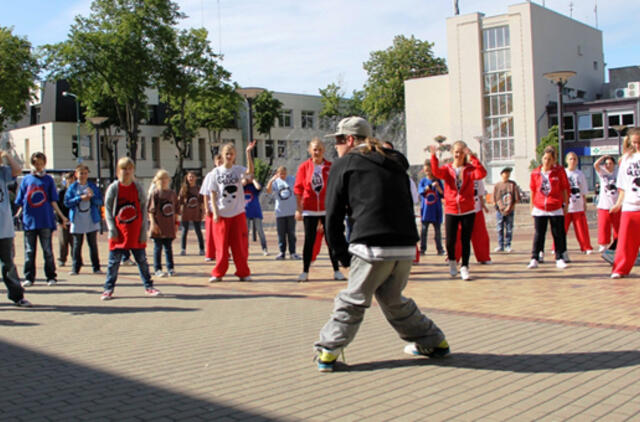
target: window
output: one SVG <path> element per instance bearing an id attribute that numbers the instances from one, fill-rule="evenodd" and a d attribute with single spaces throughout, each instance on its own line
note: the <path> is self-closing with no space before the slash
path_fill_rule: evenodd
<path id="1" fill-rule="evenodd" d="M 312 129 L 314 126 L 314 112 L 312 111 L 302 111 L 301 114 L 301 127 L 303 128 Z"/>
<path id="2" fill-rule="evenodd" d="M 160 168 L 160 138 L 158 137 L 152 137 L 152 155 L 153 167 L 156 168 Z"/>
<path id="3" fill-rule="evenodd" d="M 292 151 L 293 159 L 298 160 L 302 159 L 301 158 L 301 141 L 299 140 L 294 140 L 292 144 Z"/>
<path id="4" fill-rule="evenodd" d="M 575 133 L 574 116 L 571 114 L 564 114 L 563 117 L 563 123 L 564 141 L 575 141 L 576 139 Z M 550 117 L 550 126 L 558 125 L 557 115 L 556 115 Z"/>
<path id="5" fill-rule="evenodd" d="M 265 158 L 267 158 L 267 159 L 272 157 L 274 152 L 274 141 L 269 139 L 264 141 L 266 142 L 264 143 L 265 147 Z"/>
<path id="6" fill-rule="evenodd" d="M 201 166 L 204 167 L 206 166 L 206 139 L 204 138 L 198 138 L 198 156 L 201 163 Z"/>
<path id="7" fill-rule="evenodd" d="M 287 141 L 285 140 L 278 140 L 277 143 L 277 157 L 280 158 L 286 158 L 286 147 Z"/>
<path id="8" fill-rule="evenodd" d="M 285 110 L 281 110 L 278 116 L 278 121 L 279 127 L 290 128 L 294 127 L 293 126 L 292 121 L 292 111 L 291 109 L 287 109 Z"/>
<path id="9" fill-rule="evenodd" d="M 79 159 L 77 158 L 86 159 L 92 159 L 92 136 L 81 136 L 79 143 L 77 140 L 77 135 L 72 135 L 72 149 L 71 147 L 73 158 Z"/>
<path id="10" fill-rule="evenodd" d="M 140 137 L 139 139 L 138 152 L 139 160 L 146 160 L 146 138 L 144 137 Z"/>
<path id="11" fill-rule="evenodd" d="M 193 158 L 193 144 L 192 140 L 189 140 L 185 142 L 185 154 L 184 158 L 187 160 L 192 160 Z"/>
<path id="12" fill-rule="evenodd" d="M 586 113 L 584 114 L 578 114 L 578 132 L 580 140 L 599 139 L 604 137 L 603 122 L 603 117 L 602 113 Z"/>
<path id="13" fill-rule="evenodd" d="M 609 128 L 608 133 L 610 138 L 617 138 L 618 134 L 616 130 L 612 127 L 619 125 L 624 125 L 628 127 L 634 127 L 634 116 L 633 112 L 629 111 L 630 112 L 624 112 L 608 113 L 608 124 Z M 626 129 L 621 132 L 621 136 L 626 136 Z"/>

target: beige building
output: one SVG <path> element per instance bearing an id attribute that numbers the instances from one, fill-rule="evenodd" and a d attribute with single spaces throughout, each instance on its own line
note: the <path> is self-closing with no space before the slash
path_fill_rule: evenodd
<path id="1" fill-rule="evenodd" d="M 447 58 L 449 74 L 405 81 L 407 144 L 407 152 L 412 165 L 422 164 L 426 157 L 425 146 L 432 143 L 436 135 L 446 136 L 449 142 L 460 139 L 465 140 L 472 150 L 479 151 L 489 171 L 486 182 L 493 183 L 498 180 L 500 170 L 506 166 L 514 167 L 513 178 L 523 187 L 527 188 L 530 161 L 535 158 L 535 148 L 541 137 L 548 133 L 547 104 L 557 101 L 557 88 L 542 74 L 560 70 L 571 70 L 577 73 L 567 84 L 565 102 L 600 99 L 604 81 L 604 64 L 602 34 L 599 30 L 533 3 L 527 2 L 509 6 L 505 14 L 488 17 L 479 12 L 447 18 Z"/>

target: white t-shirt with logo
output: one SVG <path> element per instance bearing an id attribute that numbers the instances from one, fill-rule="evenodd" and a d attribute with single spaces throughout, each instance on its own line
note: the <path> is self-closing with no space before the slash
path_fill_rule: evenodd
<path id="1" fill-rule="evenodd" d="M 585 210 L 584 197 L 582 196 L 588 194 L 586 178 L 582 172 L 578 169 L 572 170 L 565 168 L 565 170 L 570 187 L 568 213 L 582 212 Z"/>
<path id="2" fill-rule="evenodd" d="M 202 188 L 206 194 L 211 195 L 211 192 L 215 192 L 217 197 L 216 203 L 220 217 L 228 218 L 233 217 L 245 212 L 245 204 L 244 191 L 242 183 L 242 179 L 247 170 L 244 166 L 233 165 L 231 168 L 227 168 L 223 165 L 212 170 L 210 179 L 205 178 Z"/>
<path id="3" fill-rule="evenodd" d="M 70 233 L 76 234 L 89 233 L 99 230 L 99 223 L 94 223 L 91 216 L 91 200 L 89 199 L 79 201 L 74 214 L 74 218 L 70 226 Z M 77 184 L 77 194 L 81 196 L 86 194 L 89 185 L 83 185 Z"/>
<path id="4" fill-rule="evenodd" d="M 640 211 L 640 153 L 635 153 L 630 157 L 625 157 L 622 161 L 618 173 L 617 182 L 617 186 L 624 191 L 624 199 L 622 207 L 622 211 Z"/>
<path id="5" fill-rule="evenodd" d="M 484 183 L 482 180 L 474 180 L 474 210 L 476 213 L 482 211 L 482 205 L 481 198 L 486 195 L 486 191 Z"/>
<path id="6" fill-rule="evenodd" d="M 544 171 L 540 170 L 541 178 L 541 184 L 540 191 L 544 196 L 548 196 L 551 191 L 551 187 L 549 178 L 550 174 L 550 170 L 548 171 Z M 532 209 L 531 215 L 535 217 L 550 216 L 558 216 L 564 214 L 563 207 L 552 211 L 546 211 L 542 209 L 538 208 L 534 206 Z"/>
<path id="7" fill-rule="evenodd" d="M 617 186 L 618 169 L 616 165 L 612 173 L 609 173 L 604 167 L 600 166 L 597 172 L 600 182 L 600 191 L 599 191 L 597 207 L 599 209 L 609 210 L 617 201 L 619 194 Z"/>
<path id="8" fill-rule="evenodd" d="M 314 164 L 314 171 L 310 183 L 312 190 L 318 197 L 324 186 L 323 172 L 324 166 L 324 162 L 321 164 Z M 326 211 L 303 210 L 302 215 L 305 216 L 322 216 L 326 215 Z"/>

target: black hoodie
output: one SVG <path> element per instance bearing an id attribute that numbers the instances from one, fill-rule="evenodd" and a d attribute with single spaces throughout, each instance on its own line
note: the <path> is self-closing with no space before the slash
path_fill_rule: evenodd
<path id="1" fill-rule="evenodd" d="M 352 225 L 350 242 L 373 246 L 414 246 L 419 239 L 415 221 L 409 178 L 406 172 L 409 166 L 406 158 L 400 152 L 385 149 L 385 155 L 376 152 L 364 153 L 357 147 L 334 162 L 329 175 L 326 193 L 326 238 L 335 255 L 344 266 L 349 266 L 350 258 L 347 242 L 344 235 L 344 217 L 348 216 Z"/>

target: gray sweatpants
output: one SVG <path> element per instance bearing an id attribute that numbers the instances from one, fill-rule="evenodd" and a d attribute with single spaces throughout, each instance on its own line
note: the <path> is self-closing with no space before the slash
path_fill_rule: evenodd
<path id="1" fill-rule="evenodd" d="M 368 262 L 354 256 L 351 262 L 348 285 L 346 289 L 342 290 L 335 299 L 333 312 L 329 320 L 320 331 L 320 338 L 315 344 L 316 349 L 324 348 L 330 351 L 346 347 L 354 338 L 363 319 L 365 311 L 370 305 L 374 294 L 386 318 L 402 339 L 409 342 L 414 342 L 427 347 L 436 347 L 445 337 L 443 333 L 432 320 L 422 314 L 413 300 L 402 296 L 402 292 L 407 283 L 412 264 L 411 260 L 393 261 Z"/>

